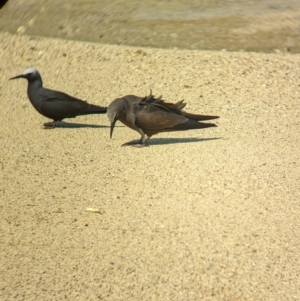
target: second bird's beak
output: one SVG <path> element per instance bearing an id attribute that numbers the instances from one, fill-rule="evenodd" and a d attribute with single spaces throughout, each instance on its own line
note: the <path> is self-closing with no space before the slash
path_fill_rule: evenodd
<path id="1" fill-rule="evenodd" d="M 111 124 L 110 131 L 110 138 L 112 138 L 112 136 L 115 124 L 117 120 L 116 118 Z"/>
<path id="2" fill-rule="evenodd" d="M 10 80 L 11 80 L 19 78 L 24 78 L 24 75 L 22 74 L 20 75 L 18 75 L 9 79 Z"/>

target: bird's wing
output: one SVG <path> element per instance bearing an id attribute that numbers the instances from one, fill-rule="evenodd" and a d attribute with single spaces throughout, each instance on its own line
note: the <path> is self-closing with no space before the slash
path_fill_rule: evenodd
<path id="1" fill-rule="evenodd" d="M 69 95 L 65 93 L 58 91 L 48 89 L 44 88 L 41 94 L 41 97 L 43 101 L 63 101 L 71 103 L 77 103 L 81 105 L 87 105 L 87 102 Z"/>
<path id="2" fill-rule="evenodd" d="M 142 101 L 143 99 L 143 97 L 141 97 L 133 95 L 127 95 L 123 97 L 122 97 L 126 103 L 130 106 L 134 104 L 136 104 Z"/>
<path id="3" fill-rule="evenodd" d="M 166 129 L 170 129 L 176 125 L 187 122 L 188 120 L 187 118 L 181 115 L 164 110 L 157 106 L 150 105 L 144 106 L 146 105 L 139 105 L 139 107 L 135 108 L 136 122 L 138 126 L 145 130 L 158 131 Z"/>
<path id="4" fill-rule="evenodd" d="M 206 115 L 194 114 L 183 111 L 183 109 L 186 105 L 186 103 L 184 103 L 184 100 L 179 101 L 175 103 L 170 103 L 165 101 L 160 98 L 162 97 L 156 98 L 151 94 L 150 95 L 146 97 L 141 100 L 140 104 L 147 105 L 163 110 L 174 113 L 175 114 L 182 115 L 189 119 L 192 119 L 196 121 L 201 121 L 215 119 L 219 118 L 219 116 Z"/>
<path id="5" fill-rule="evenodd" d="M 156 98 L 150 94 L 150 95 L 142 99 L 140 102 L 141 105 L 148 105 L 163 110 L 181 115 L 181 109 L 185 107 L 185 106 L 187 104 L 183 103 L 183 100 L 179 101 L 176 103 L 168 103 L 161 99 L 161 96 L 157 98 Z"/>
<path id="6" fill-rule="evenodd" d="M 182 110 L 182 115 L 183 115 L 189 119 L 190 119 L 198 121 L 203 121 L 207 120 L 216 119 L 220 117 L 218 116 L 206 115 L 194 114 L 183 111 Z"/>
<path id="7" fill-rule="evenodd" d="M 47 114 L 50 118 L 59 120 L 62 118 L 70 117 L 74 117 L 81 111 L 88 107 L 88 103 L 76 98 L 62 92 L 45 89 L 40 95 L 41 104 L 40 107 L 41 112 L 45 115 Z"/>

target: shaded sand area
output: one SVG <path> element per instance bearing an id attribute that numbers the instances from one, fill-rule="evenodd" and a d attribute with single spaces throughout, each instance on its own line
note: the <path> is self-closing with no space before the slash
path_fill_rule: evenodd
<path id="1" fill-rule="evenodd" d="M 0 131 L 1 151 L 0 156 L 1 188 L 0 300 L 300 300 L 300 230 L 299 226 L 300 202 L 299 194 L 300 130 L 300 55 L 241 53 L 135 48 L 22 36 L 0 33 Z M 107 105 L 115 98 L 127 94 L 146 95 L 151 87 L 154 94 L 170 101 L 187 100 L 187 111 L 208 114 L 219 114 L 218 127 L 202 130 L 160 134 L 150 139 L 150 146 L 142 149 L 122 147 L 123 143 L 139 138 L 138 134 L 118 123 L 112 140 L 109 139 L 109 123 L 106 116 L 85 116 L 66 120 L 62 127 L 52 130 L 43 130 L 42 123 L 49 121 L 34 110 L 27 99 L 25 80 L 7 81 L 10 77 L 21 73 L 26 67 L 36 67 L 41 73 L 46 87 L 57 89 L 99 105 Z M 88 207 L 98 209 L 100 213 L 85 212 Z"/>
<path id="2" fill-rule="evenodd" d="M 34 35 L 103 43 L 144 47 L 210 50 L 218 50 L 268 52 L 278 51 L 296 53 L 300 53 L 300 0 L 201 0 L 190 0 L 186 1 L 178 0 L 167 1 L 161 0 L 130 1 L 124 0 L 28 0 L 9 0 L 0 11 L 0 30 L 21 34 Z"/>

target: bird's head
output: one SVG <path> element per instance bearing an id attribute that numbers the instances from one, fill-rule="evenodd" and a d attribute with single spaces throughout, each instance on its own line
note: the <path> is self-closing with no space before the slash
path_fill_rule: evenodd
<path id="1" fill-rule="evenodd" d="M 20 78 L 26 78 L 30 83 L 30 81 L 34 81 L 38 79 L 42 80 L 41 79 L 41 76 L 38 71 L 37 69 L 33 68 L 28 68 L 21 74 L 11 78 L 9 80 Z"/>
<path id="2" fill-rule="evenodd" d="M 116 99 L 108 106 L 107 111 L 107 115 L 109 120 L 111 124 L 110 133 L 110 138 L 112 138 L 112 136 L 114 128 L 116 122 L 123 113 L 125 108 L 124 99 L 120 98 L 119 98 L 117 99 Z"/>

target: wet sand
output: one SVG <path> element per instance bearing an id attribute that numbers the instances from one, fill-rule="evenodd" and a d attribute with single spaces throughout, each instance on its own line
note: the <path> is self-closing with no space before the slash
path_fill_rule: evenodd
<path id="1" fill-rule="evenodd" d="M 0 95 L 1 189 L 0 300 L 299 300 L 300 292 L 299 163 L 300 128 L 299 55 L 277 53 L 269 54 L 156 49 L 108 45 L 15 35 L 0 32 Z M 7 81 L 10 77 L 20 74 L 26 67 L 36 67 L 41 73 L 46 87 L 59 90 L 100 105 L 107 105 L 115 98 L 127 94 L 146 95 L 151 87 L 154 94 L 170 101 L 187 100 L 187 111 L 208 114 L 219 114 L 218 128 L 161 134 L 150 139 L 150 146 L 142 149 L 122 147 L 123 143 L 139 138 L 138 134 L 118 123 L 113 138 L 109 140 L 109 123 L 106 116 L 85 116 L 65 120 L 62 127 L 52 130 L 43 129 L 42 124 L 48 120 L 36 112 L 27 100 L 25 80 Z M 85 210 L 91 206 L 101 213 L 90 213 Z"/>

